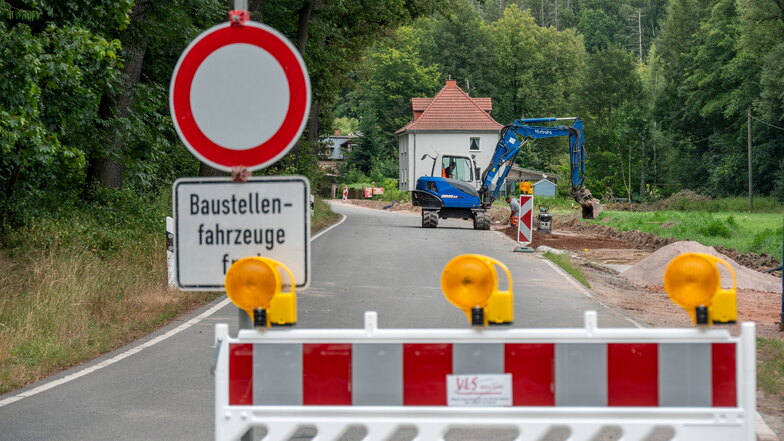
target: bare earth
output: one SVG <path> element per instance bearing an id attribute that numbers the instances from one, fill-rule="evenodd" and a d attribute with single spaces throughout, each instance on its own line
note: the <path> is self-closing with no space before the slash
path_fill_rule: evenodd
<path id="1" fill-rule="evenodd" d="M 771 256 L 705 247 L 695 242 L 681 241 L 636 231 L 620 232 L 611 227 L 585 224 L 575 217 L 555 215 L 552 234 L 541 234 L 534 231 L 531 247 L 536 248 L 542 245 L 557 249 L 571 251 L 574 259 L 582 268 L 589 282 L 591 290 L 602 303 L 622 310 L 625 315 L 645 326 L 666 327 L 692 327 L 688 314 L 668 299 L 662 287 L 662 275 L 667 263 L 676 255 L 687 252 L 701 252 L 717 255 L 732 265 L 738 277 L 738 321 L 756 321 L 758 336 L 782 339 L 784 335 L 779 329 L 782 300 L 780 271 L 769 275 L 759 272 L 779 265 Z M 784 435 L 784 404 L 777 397 L 769 397 L 758 391 L 758 411 L 762 413 L 766 422 L 777 434 Z M 494 207 L 491 211 L 492 229 L 501 231 L 512 238 L 516 238 L 516 229 L 508 226 L 509 209 Z M 410 203 L 398 204 L 380 201 L 355 200 L 350 203 L 371 208 L 418 212 Z M 730 280 L 727 272 L 723 270 L 722 281 Z M 730 332 L 738 333 L 738 326 L 729 326 Z"/>

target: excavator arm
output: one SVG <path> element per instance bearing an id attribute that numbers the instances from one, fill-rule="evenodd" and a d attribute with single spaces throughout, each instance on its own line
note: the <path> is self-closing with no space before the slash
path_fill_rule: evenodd
<path id="1" fill-rule="evenodd" d="M 582 218 L 591 219 L 597 216 L 602 209 L 601 205 L 583 185 L 586 155 L 584 144 L 584 136 L 581 118 L 570 118 L 541 118 L 519 119 L 504 128 L 489 165 L 482 174 L 482 185 L 479 191 L 480 200 L 483 207 L 490 207 L 498 195 L 501 185 L 505 180 L 517 155 L 522 147 L 526 143 L 536 139 L 565 136 L 569 137 L 571 195 L 582 206 Z M 567 120 L 574 121 L 571 126 L 535 126 L 529 124 L 536 123 L 562 121 Z"/>

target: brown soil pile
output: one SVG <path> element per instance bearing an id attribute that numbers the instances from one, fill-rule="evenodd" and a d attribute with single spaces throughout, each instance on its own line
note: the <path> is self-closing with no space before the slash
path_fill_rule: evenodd
<path id="1" fill-rule="evenodd" d="M 368 208 L 379 209 L 385 209 L 391 211 L 403 211 L 420 212 L 420 207 L 414 207 L 411 202 L 405 202 L 401 203 L 396 201 L 385 201 L 368 199 L 366 200 L 348 200 L 347 203 Z"/>
<path id="2" fill-rule="evenodd" d="M 556 216 L 553 225 L 554 231 L 564 230 L 597 235 L 616 239 L 633 243 L 637 249 L 645 249 L 654 251 L 664 246 L 677 242 L 677 239 L 661 237 L 655 234 L 636 231 L 620 231 L 613 227 L 584 223 L 579 218 L 572 216 Z M 780 265 L 776 257 L 764 253 L 742 252 L 718 246 L 716 250 L 743 266 L 758 271 L 763 271 L 774 268 Z M 781 272 L 773 274 L 778 276 Z"/>
<path id="3" fill-rule="evenodd" d="M 583 251 L 601 249 L 630 249 L 635 248 L 635 244 L 630 242 L 609 237 L 602 237 L 590 235 L 570 234 L 555 233 L 549 234 L 543 234 L 534 230 L 531 244 L 527 245 L 535 249 L 540 246 L 546 246 L 557 249 L 575 251 Z M 517 227 L 509 227 L 503 229 L 503 233 L 515 240 L 517 232 Z"/>
<path id="4" fill-rule="evenodd" d="M 691 241 L 679 241 L 661 248 L 629 269 L 621 273 L 622 277 L 639 286 L 655 287 L 663 285 L 663 274 L 668 263 L 677 256 L 686 253 L 704 253 L 718 257 L 726 261 L 735 271 L 737 278 L 737 288 L 767 292 L 781 292 L 781 281 L 775 277 L 758 272 L 741 265 L 725 255 L 718 252 L 712 247 L 707 247 L 697 242 Z M 722 285 L 729 288 L 732 278 L 727 269 L 720 265 Z"/>
<path id="5" fill-rule="evenodd" d="M 587 224 L 574 217 L 554 220 L 553 229 L 562 229 L 570 231 L 583 232 L 633 243 L 637 249 L 648 249 L 655 250 L 672 243 L 676 241 L 675 239 L 661 237 L 655 234 L 636 231 L 620 231 L 613 227 L 599 225 Z"/>

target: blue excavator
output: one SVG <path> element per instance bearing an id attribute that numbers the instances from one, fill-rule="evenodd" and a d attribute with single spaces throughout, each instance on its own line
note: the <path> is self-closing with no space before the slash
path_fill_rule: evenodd
<path id="1" fill-rule="evenodd" d="M 584 185 L 584 175 L 586 155 L 582 119 L 575 117 L 563 118 L 533 118 L 519 119 L 503 128 L 490 163 L 481 175 L 473 157 L 460 154 L 442 154 L 434 160 L 431 176 L 420 176 L 412 193 L 412 204 L 422 208 L 422 226 L 426 228 L 436 228 L 440 219 L 455 218 L 472 219 L 475 230 L 490 230 L 489 210 L 501 189 L 518 153 L 525 144 L 537 139 L 567 136 L 569 141 L 571 194 L 582 207 L 582 218 L 594 219 L 603 208 Z M 531 125 L 559 121 L 573 121 L 571 126 L 558 125 L 554 126 Z"/>

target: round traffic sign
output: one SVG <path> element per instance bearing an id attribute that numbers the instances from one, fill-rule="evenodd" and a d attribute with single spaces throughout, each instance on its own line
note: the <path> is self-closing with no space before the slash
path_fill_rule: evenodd
<path id="1" fill-rule="evenodd" d="M 176 131 L 184 144 L 201 161 L 215 168 L 227 171 L 236 166 L 244 166 L 251 170 L 264 168 L 276 162 L 294 146 L 305 127 L 310 109 L 311 90 L 306 66 L 300 54 L 287 38 L 274 29 L 256 22 L 247 22 L 242 26 L 235 26 L 225 23 L 210 28 L 194 39 L 181 55 L 173 73 L 170 88 L 170 111 Z"/>

